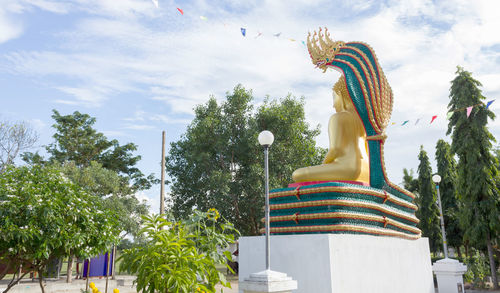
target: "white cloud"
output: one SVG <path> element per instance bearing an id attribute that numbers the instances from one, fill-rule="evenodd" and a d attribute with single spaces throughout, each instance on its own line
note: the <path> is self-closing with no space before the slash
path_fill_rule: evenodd
<path id="1" fill-rule="evenodd" d="M 13 17 L 8 16 L 6 12 L 0 7 L 0 44 L 16 38 L 20 36 L 23 31 L 23 26 L 20 22 L 13 19 Z"/>
<path id="2" fill-rule="evenodd" d="M 143 124 L 129 124 L 123 127 L 126 129 L 137 130 L 151 130 L 155 129 L 155 127 L 151 125 Z"/>

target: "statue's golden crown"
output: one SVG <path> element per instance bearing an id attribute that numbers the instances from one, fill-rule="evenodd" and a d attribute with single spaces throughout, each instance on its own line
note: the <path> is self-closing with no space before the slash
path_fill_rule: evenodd
<path id="1" fill-rule="evenodd" d="M 311 33 L 309 32 L 307 40 L 307 44 L 308 50 L 312 60 L 312 63 L 323 70 L 325 72 L 328 64 L 332 61 L 334 57 L 345 44 L 343 41 L 338 41 L 334 42 L 331 38 L 327 28 L 325 26 L 325 31 L 324 36 L 320 27 L 318 33 L 314 32 L 311 40 Z"/>

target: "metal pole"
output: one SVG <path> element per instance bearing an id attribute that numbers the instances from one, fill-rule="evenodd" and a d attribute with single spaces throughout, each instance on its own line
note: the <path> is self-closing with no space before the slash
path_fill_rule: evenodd
<path id="1" fill-rule="evenodd" d="M 162 131 L 162 150 L 161 169 L 161 181 L 160 200 L 160 214 L 164 214 L 164 195 L 165 169 L 165 131 Z"/>
<path id="2" fill-rule="evenodd" d="M 269 147 L 267 144 L 265 147 L 264 145 L 265 161 L 265 219 L 266 241 L 266 270 L 270 270 L 270 231 L 269 216 L 270 212 L 269 203 L 269 182 L 268 153 Z"/>
<path id="3" fill-rule="evenodd" d="M 444 219 L 442 209 L 442 207 L 440 195 L 439 184 L 436 184 L 437 194 L 438 198 L 438 202 L 440 215 L 441 228 L 443 240 L 443 246 L 444 254 L 445 258 L 448 258 L 447 243 L 446 239 L 446 235 L 444 223 Z"/>

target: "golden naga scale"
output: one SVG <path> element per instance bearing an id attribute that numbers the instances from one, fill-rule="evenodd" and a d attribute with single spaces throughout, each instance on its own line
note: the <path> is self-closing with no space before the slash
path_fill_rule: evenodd
<path id="1" fill-rule="evenodd" d="M 383 145 L 387 137 L 384 131 L 390 120 L 393 103 L 393 94 L 373 49 L 365 43 L 333 41 L 326 28 L 323 35 L 321 27 L 318 32 L 308 36 L 307 45 L 312 62 L 324 72 L 330 67 L 339 71 L 341 76 L 333 88 L 335 114 L 330 117 L 328 125 L 329 149 L 321 165 L 303 167 L 294 171 L 292 177 L 295 182 L 285 188 L 272 190 L 270 194 L 271 224 L 271 233 L 278 234 L 324 233 L 344 233 L 389 236 L 411 239 L 420 239 L 421 232 L 416 226 L 419 221 L 415 216 L 414 195 L 389 181 L 385 169 Z"/>

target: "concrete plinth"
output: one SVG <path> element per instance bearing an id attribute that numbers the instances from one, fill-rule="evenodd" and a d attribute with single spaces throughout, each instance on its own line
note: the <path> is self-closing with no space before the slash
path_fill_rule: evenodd
<path id="1" fill-rule="evenodd" d="M 433 293 L 434 289 L 428 239 L 406 240 L 397 238 L 362 235 L 338 234 L 311 234 L 309 235 L 283 235 L 271 236 L 271 269 L 285 273 L 299 283 L 296 293 L 358 293 L 363 292 L 378 293 Z M 265 237 L 261 236 L 254 237 L 243 237 L 239 239 L 239 274 L 240 282 L 249 278 L 251 273 L 263 271 L 265 267 Z"/>
<path id="2" fill-rule="evenodd" d="M 438 284 L 439 293 L 461 293 L 465 292 L 463 281 L 463 275 L 467 270 L 467 266 L 454 259 L 446 258 L 435 262 L 432 268 L 436 276 Z"/>
<path id="3" fill-rule="evenodd" d="M 244 281 L 239 283 L 239 290 L 245 293 L 290 293 L 297 288 L 297 281 L 293 280 L 284 273 L 269 270 L 265 270 L 257 273 L 252 273 L 249 278 Z"/>

